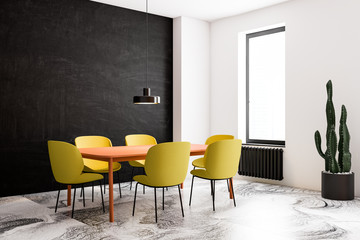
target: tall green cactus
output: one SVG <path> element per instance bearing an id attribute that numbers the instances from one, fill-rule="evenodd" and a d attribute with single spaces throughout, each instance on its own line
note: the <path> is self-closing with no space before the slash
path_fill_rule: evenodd
<path id="1" fill-rule="evenodd" d="M 347 114 L 346 109 L 344 105 L 342 107 L 342 112 L 340 121 L 340 125 L 339 129 L 340 137 L 338 149 L 339 149 L 339 163 L 335 159 L 337 148 L 337 139 L 335 129 L 335 112 L 332 100 L 333 93 L 331 80 L 330 79 L 326 85 L 327 91 L 326 115 L 327 119 L 326 144 L 327 148 L 324 154 L 321 148 L 321 134 L 317 130 L 314 135 L 316 147 L 319 154 L 325 161 L 325 170 L 333 173 L 342 172 L 349 172 L 351 167 L 351 155 L 349 151 L 349 145 L 350 137 L 346 123 Z"/>
<path id="2" fill-rule="evenodd" d="M 345 172 L 349 172 L 351 168 L 351 153 L 349 152 L 349 148 L 350 136 L 346 123 L 347 117 L 347 113 L 346 109 L 344 105 L 342 105 L 342 109 L 340 121 L 339 132 L 340 137 L 338 149 L 339 153 L 338 159 L 339 165 L 342 171 Z"/>
<path id="3" fill-rule="evenodd" d="M 333 173 L 338 173 L 339 171 L 339 166 L 337 162 L 335 157 L 337 149 L 337 140 L 336 133 L 334 129 L 331 129 L 327 140 L 327 150 L 325 154 L 329 162 L 330 171 Z"/>
<path id="4" fill-rule="evenodd" d="M 332 99 L 333 94 L 332 83 L 330 79 L 326 85 L 327 91 L 327 97 L 328 95 L 326 106 L 327 127 L 326 138 L 328 138 L 332 130 L 335 130 L 335 111 Z"/>

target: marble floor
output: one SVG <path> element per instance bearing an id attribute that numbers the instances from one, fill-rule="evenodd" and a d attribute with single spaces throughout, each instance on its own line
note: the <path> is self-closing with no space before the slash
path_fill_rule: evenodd
<path id="1" fill-rule="evenodd" d="M 195 179 L 192 205 L 188 206 L 191 179 L 187 179 L 182 190 L 185 218 L 182 217 L 177 187 L 165 192 L 165 210 L 162 210 L 162 190 L 157 190 L 158 216 L 158 223 L 155 223 L 154 206 L 154 194 L 153 189 L 147 188 L 145 194 L 138 190 L 135 215 L 132 216 L 134 189 L 130 191 L 128 183 L 122 183 L 122 198 L 119 198 L 119 192 L 115 185 L 115 223 L 108 223 L 108 212 L 102 212 L 100 191 L 95 187 L 95 201 L 91 202 L 91 188 L 86 188 L 86 207 L 82 207 L 82 199 L 78 189 L 74 217 L 70 218 L 72 208 L 66 206 L 66 190 L 61 192 L 58 212 L 54 213 L 57 192 L 51 192 L 0 198 L 0 239 L 100 239 L 260 239 L 307 239 L 360 239 L 360 198 L 350 201 L 335 201 L 322 199 L 319 192 L 274 185 L 258 183 L 236 179 L 234 183 L 237 207 L 234 207 L 233 202 L 229 199 L 226 182 L 216 182 L 216 211 L 213 212 L 209 181 Z M 107 206 L 107 193 L 105 199 L 105 206 Z"/>

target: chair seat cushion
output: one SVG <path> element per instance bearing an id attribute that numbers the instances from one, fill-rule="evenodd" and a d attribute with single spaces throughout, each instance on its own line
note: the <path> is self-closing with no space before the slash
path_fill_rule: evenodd
<path id="1" fill-rule="evenodd" d="M 133 177 L 133 181 L 134 180 L 140 183 L 141 184 L 148 186 L 155 187 L 167 187 L 177 185 L 181 183 L 176 183 L 168 185 L 156 184 L 151 183 L 148 181 L 148 177 L 145 175 L 137 175 Z"/>
<path id="2" fill-rule="evenodd" d="M 83 172 L 100 173 L 107 173 L 109 172 L 108 163 L 106 162 L 103 163 L 105 164 L 94 166 L 90 166 L 84 165 L 84 167 Z M 113 165 L 113 171 L 117 171 L 121 169 L 121 164 L 117 162 L 114 162 Z"/>
<path id="3" fill-rule="evenodd" d="M 196 170 L 192 170 L 190 173 L 195 176 L 198 177 L 206 179 L 215 180 L 228 179 L 235 176 L 230 176 L 222 174 L 215 173 L 215 176 L 214 174 L 210 174 L 206 169 L 194 169 Z"/>
<path id="4" fill-rule="evenodd" d="M 147 179 L 146 175 L 137 175 L 133 177 L 133 180 L 137 181 L 142 184 L 144 185 L 148 185 L 149 187 L 149 183 Z"/>
<path id="5" fill-rule="evenodd" d="M 192 169 L 190 173 L 195 176 L 198 177 L 208 179 L 212 179 L 212 178 L 205 169 L 194 169 L 193 171 Z"/>
<path id="6" fill-rule="evenodd" d="M 69 182 L 63 182 L 63 184 L 78 184 L 90 182 L 103 179 L 103 176 L 101 174 L 91 173 L 82 173 L 82 174 L 74 179 L 73 179 Z"/>
<path id="7" fill-rule="evenodd" d="M 193 166 L 196 167 L 201 168 L 205 168 L 205 161 L 203 157 L 201 158 L 195 159 L 192 163 Z"/>
<path id="8" fill-rule="evenodd" d="M 145 167 L 145 160 L 137 160 L 133 161 L 129 161 L 129 164 L 133 167 Z"/>

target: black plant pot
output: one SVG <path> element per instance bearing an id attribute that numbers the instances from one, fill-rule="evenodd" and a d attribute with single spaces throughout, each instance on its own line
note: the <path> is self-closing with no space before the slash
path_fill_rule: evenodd
<path id="1" fill-rule="evenodd" d="M 352 172 L 349 174 L 335 174 L 322 171 L 322 186 L 321 190 L 323 199 L 324 198 L 334 200 L 353 200 L 354 198 L 354 175 L 356 175 Z"/>

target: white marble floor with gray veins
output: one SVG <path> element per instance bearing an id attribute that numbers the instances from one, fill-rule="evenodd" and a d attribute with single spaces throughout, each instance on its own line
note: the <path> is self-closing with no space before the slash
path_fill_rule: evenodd
<path id="1" fill-rule="evenodd" d="M 154 190 L 147 187 L 145 195 L 139 188 L 137 198 L 135 216 L 132 216 L 134 189 L 130 191 L 128 183 L 122 183 L 122 198 L 119 198 L 117 185 L 114 186 L 115 222 L 109 223 L 108 211 L 102 212 L 100 192 L 96 186 L 95 201 L 91 202 L 91 187 L 86 188 L 86 207 L 82 207 L 82 201 L 78 188 L 74 217 L 70 219 L 71 207 L 66 207 L 66 189 L 61 192 L 58 212 L 54 213 L 57 192 L 51 192 L 0 198 L 0 239 L 37 239 L 160 239 L 239 239 L 244 240 L 251 239 L 283 239 L 287 240 L 298 239 L 310 240 L 317 239 L 360 239 L 360 198 L 350 201 L 334 201 L 321 198 L 320 193 L 315 191 L 311 191 L 276 185 L 265 184 L 235 179 L 234 183 L 237 207 L 233 207 L 233 202 L 229 199 L 226 182 L 216 182 L 216 211 L 213 212 L 209 181 L 195 179 L 193 198 L 191 207 L 189 206 L 190 182 L 188 178 L 182 191 L 185 217 L 182 217 L 177 188 L 171 188 L 165 192 L 165 210 L 162 210 L 162 190 L 157 190 L 158 223 L 155 223 L 154 206 Z M 105 205 L 107 210 L 108 204 L 108 190 L 105 196 Z"/>

